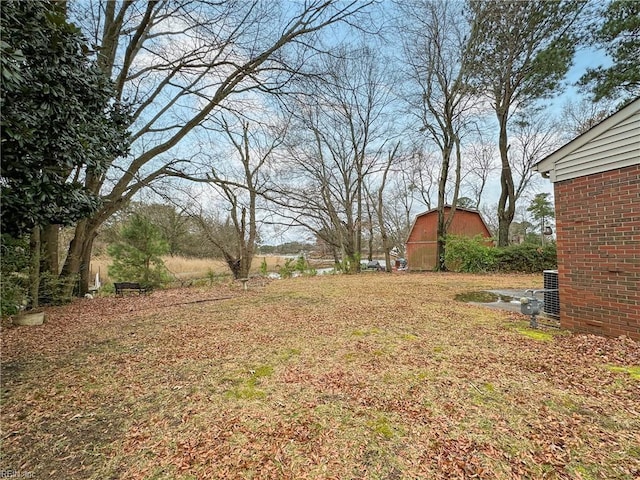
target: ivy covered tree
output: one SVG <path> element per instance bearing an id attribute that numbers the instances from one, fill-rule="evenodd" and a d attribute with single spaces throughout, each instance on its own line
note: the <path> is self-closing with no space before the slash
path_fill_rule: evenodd
<path id="1" fill-rule="evenodd" d="M 592 90 L 594 102 L 604 98 L 616 99 L 621 96 L 634 98 L 640 96 L 640 1 L 614 0 L 603 7 L 602 17 L 598 17 L 598 21 L 592 28 L 592 37 L 594 45 L 603 48 L 613 62 L 611 66 L 605 67 L 590 68 L 581 78 L 579 84 Z"/>
<path id="2" fill-rule="evenodd" d="M 168 281 L 168 272 L 161 257 L 169 252 L 169 246 L 158 228 L 141 215 L 134 214 L 121 230 L 120 241 L 108 247 L 108 252 L 113 258 L 113 263 L 109 268 L 109 275 L 117 281 L 130 281 L 137 282 L 146 287 L 154 287 L 162 285 Z"/>

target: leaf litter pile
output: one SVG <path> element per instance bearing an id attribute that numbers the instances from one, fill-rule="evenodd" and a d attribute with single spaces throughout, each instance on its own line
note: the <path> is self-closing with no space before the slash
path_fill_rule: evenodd
<path id="1" fill-rule="evenodd" d="M 526 316 L 454 301 L 456 294 L 483 289 L 540 287 L 538 276 L 426 274 L 369 274 L 289 279 L 251 287 L 245 292 L 240 285 L 161 291 L 139 297 L 84 299 L 70 305 L 48 309 L 48 320 L 42 327 L 2 327 L 2 471 L 29 472 L 32 478 L 109 479 L 395 479 L 516 478 L 635 479 L 640 477 L 640 344 L 625 338 L 610 339 L 549 329 L 530 332 Z"/>

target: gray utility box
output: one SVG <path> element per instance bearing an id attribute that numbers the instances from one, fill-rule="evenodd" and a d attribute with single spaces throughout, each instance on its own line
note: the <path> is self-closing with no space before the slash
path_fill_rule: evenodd
<path id="1" fill-rule="evenodd" d="M 523 314 L 530 315 L 530 328 L 537 328 L 538 326 L 536 316 L 540 314 L 544 305 L 544 301 L 537 298 L 535 296 L 538 291 L 532 290 L 527 290 L 532 293 L 532 297 L 524 297 L 520 299 L 521 305 L 521 311 Z"/>
<path id="2" fill-rule="evenodd" d="M 521 300 L 521 312 L 524 314 L 534 316 L 539 315 L 545 302 L 534 297 L 526 297 Z"/>

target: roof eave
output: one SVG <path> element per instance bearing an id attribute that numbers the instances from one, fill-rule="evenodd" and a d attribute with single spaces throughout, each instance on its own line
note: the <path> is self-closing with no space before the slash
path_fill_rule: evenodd
<path id="1" fill-rule="evenodd" d="M 591 128 L 535 164 L 532 168 L 540 173 L 545 178 L 549 178 L 554 184 L 556 180 L 555 169 L 555 165 L 557 161 L 563 158 L 608 130 L 612 124 L 616 124 L 633 115 L 640 110 L 640 96 L 621 109 L 615 112 Z"/>

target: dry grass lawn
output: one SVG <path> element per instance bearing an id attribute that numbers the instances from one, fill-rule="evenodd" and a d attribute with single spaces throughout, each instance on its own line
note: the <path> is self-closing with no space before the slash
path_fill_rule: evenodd
<path id="1" fill-rule="evenodd" d="M 488 276 L 419 274 L 305 277 L 252 285 L 246 293 L 238 284 L 222 284 L 212 288 L 168 290 L 141 297 L 84 299 L 68 306 L 49 309 L 47 323 L 41 327 L 2 327 L 2 452 L 0 468 L 41 479 L 440 479 L 463 478 L 508 479 L 637 479 L 640 475 L 640 345 L 628 339 L 609 339 L 549 330 L 531 333 L 526 317 L 454 301 L 456 293 L 489 288 L 540 287 L 538 276 Z"/>

